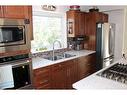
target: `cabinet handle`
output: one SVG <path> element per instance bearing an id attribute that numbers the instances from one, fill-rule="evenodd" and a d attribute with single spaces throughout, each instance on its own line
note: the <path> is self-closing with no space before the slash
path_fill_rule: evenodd
<path id="1" fill-rule="evenodd" d="M 67 69 L 67 77 L 69 77 L 70 73 L 70 69 Z"/>
<path id="2" fill-rule="evenodd" d="M 48 82 L 48 80 L 43 80 L 45 81 L 41 81 L 40 84 L 42 84 Z"/>
<path id="3" fill-rule="evenodd" d="M 60 67 L 63 65 L 59 64 L 59 68 Z"/>

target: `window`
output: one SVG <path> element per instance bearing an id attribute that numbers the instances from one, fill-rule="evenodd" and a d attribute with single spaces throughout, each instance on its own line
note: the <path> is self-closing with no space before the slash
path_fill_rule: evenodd
<path id="1" fill-rule="evenodd" d="M 66 27 L 66 23 L 65 20 L 66 22 L 65 16 L 60 14 L 61 15 L 57 14 L 57 16 L 55 13 L 55 15 L 52 13 L 50 13 L 50 15 L 46 13 L 41 14 L 40 12 L 39 15 L 36 13 L 35 14 L 33 17 L 33 31 L 34 39 L 31 43 L 32 53 L 37 52 L 41 52 L 51 50 L 53 49 L 53 43 L 55 40 L 59 40 L 61 42 L 62 46 L 61 48 L 66 48 L 67 46 L 66 29 L 65 25 Z M 55 44 L 55 49 L 59 49 L 58 48 L 60 49 L 60 47 L 58 43 Z"/>

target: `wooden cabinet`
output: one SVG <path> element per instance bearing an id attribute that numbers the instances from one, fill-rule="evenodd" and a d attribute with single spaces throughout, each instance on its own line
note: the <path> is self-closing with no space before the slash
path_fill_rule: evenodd
<path id="1" fill-rule="evenodd" d="M 67 89 L 72 89 L 72 84 L 76 82 L 78 79 L 78 66 L 77 59 L 73 59 L 73 60 L 66 61 L 67 77 Z"/>
<path id="2" fill-rule="evenodd" d="M 78 58 L 78 73 L 79 77 L 78 75 L 78 80 L 80 80 L 95 72 L 96 68 L 94 67 L 96 67 L 96 63 L 95 59 L 96 59 L 95 53 L 90 55 L 83 57 L 85 56 Z"/>
<path id="3" fill-rule="evenodd" d="M 66 61 L 56 64 L 50 66 L 37 69 L 34 70 L 34 77 L 33 75 L 34 82 L 33 82 L 36 89 L 72 89 L 72 84 L 76 82 L 77 81 L 78 81 L 95 72 L 95 54 L 90 54 L 90 55 L 83 57 L 85 56 L 78 58 Z"/>
<path id="4" fill-rule="evenodd" d="M 6 18 L 25 18 L 27 13 L 28 13 L 28 7 L 26 6 L 2 6 L 3 11 L 4 15 L 2 15 Z"/>
<path id="5" fill-rule="evenodd" d="M 0 6 L 0 17 L 3 17 L 3 8 L 4 7 Z"/>
<path id="6" fill-rule="evenodd" d="M 66 87 L 66 66 L 65 68 L 66 63 L 65 65 L 66 62 L 61 62 L 61 63 L 53 65 L 52 65 L 51 69 L 52 75 L 52 88 L 55 89 L 65 89 Z"/>
<path id="7" fill-rule="evenodd" d="M 85 12 L 77 11 L 67 11 L 66 15 L 67 13 L 67 31 L 68 37 L 74 37 L 82 35 L 84 35 L 85 27 L 85 15 L 86 13 Z"/>
<path id="8" fill-rule="evenodd" d="M 36 69 L 32 72 L 34 73 L 33 78 L 33 84 L 36 89 L 51 89 L 51 74 L 50 67 L 44 67 L 42 68 Z"/>
<path id="9" fill-rule="evenodd" d="M 29 19 L 30 23 L 29 24 L 29 35 L 31 40 L 35 39 L 33 37 L 33 24 L 32 11 L 32 6 L 27 6 L 28 10 L 28 12 L 26 16 L 24 17 L 28 19 Z"/>
<path id="10" fill-rule="evenodd" d="M 108 22 L 108 15 L 101 12 L 90 12 L 88 13 L 87 13 L 85 17 L 87 18 L 85 18 L 86 20 L 87 25 L 86 23 L 85 26 L 85 35 L 89 37 L 89 39 L 85 42 L 84 47 L 86 49 L 91 50 L 95 50 L 96 48 L 96 23 L 99 22 Z"/>
<path id="11" fill-rule="evenodd" d="M 77 59 L 73 59 L 73 60 L 66 61 L 52 66 L 52 88 L 55 89 L 72 89 L 72 84 L 78 80 L 78 70 L 77 72 L 78 68 L 77 63 Z"/>

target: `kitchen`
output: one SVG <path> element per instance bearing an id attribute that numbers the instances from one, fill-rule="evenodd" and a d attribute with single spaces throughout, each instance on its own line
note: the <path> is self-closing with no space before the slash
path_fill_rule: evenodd
<path id="1" fill-rule="evenodd" d="M 55 6 L 40 5 L 36 6 L 0 6 L 0 15 L 1 19 L 0 20 L 1 24 L 0 25 L 1 30 L 0 35 L 0 52 L 1 74 L 0 89 L 83 89 L 87 89 L 87 86 L 81 84 L 91 81 L 90 75 L 94 73 L 94 75 L 98 74 L 98 70 L 102 69 L 102 64 L 99 64 L 101 59 L 97 59 L 98 64 L 96 62 L 96 58 L 97 53 L 96 48 L 97 41 L 96 30 L 96 23 L 101 22 L 107 22 L 116 24 L 115 29 L 114 52 L 113 61 L 116 62 L 119 60 L 121 62 L 126 62 L 125 60 L 123 61 L 120 60 L 123 56 L 126 58 L 127 46 L 126 41 L 126 27 L 127 22 L 126 21 L 127 11 L 126 6 L 65 6 Z M 112 88 L 117 89 L 127 88 L 124 84 L 115 81 L 109 80 L 116 86 L 108 87 L 108 89 Z M 109 63 L 108 66 L 114 65 Z M 107 68 L 109 67 L 105 67 L 102 71 Z M 8 74 L 8 77 L 5 76 Z"/>

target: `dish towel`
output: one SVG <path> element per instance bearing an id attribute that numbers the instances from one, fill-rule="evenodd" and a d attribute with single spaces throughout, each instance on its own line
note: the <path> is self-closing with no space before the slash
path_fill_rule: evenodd
<path id="1" fill-rule="evenodd" d="M 1 66 L 0 69 L 0 89 L 10 88 L 14 87 L 14 83 L 12 70 L 12 66 L 10 65 L 4 65 L 6 66 Z"/>

